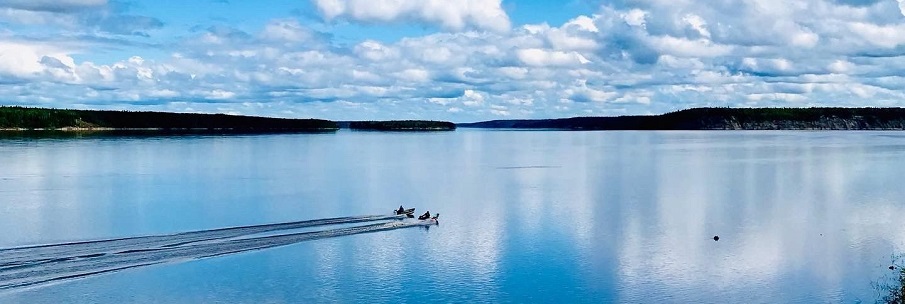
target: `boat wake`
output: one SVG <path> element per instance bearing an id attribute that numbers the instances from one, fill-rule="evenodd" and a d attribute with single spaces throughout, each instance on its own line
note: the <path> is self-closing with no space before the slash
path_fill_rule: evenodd
<path id="1" fill-rule="evenodd" d="M 422 221 L 397 221 L 325 230 L 261 236 L 252 236 L 261 233 L 328 225 L 399 219 L 405 216 L 360 216 L 314 220 L 275 224 L 237 227 L 163 235 L 57 244 L 14 248 L 0 250 L 0 290 L 10 290 L 69 280 L 143 266 L 191 260 L 287 245 L 310 240 L 376 232 L 425 225 Z"/>

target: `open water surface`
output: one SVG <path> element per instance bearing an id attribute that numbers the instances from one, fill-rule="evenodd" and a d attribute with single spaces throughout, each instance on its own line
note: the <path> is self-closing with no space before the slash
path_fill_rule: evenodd
<path id="1" fill-rule="evenodd" d="M 0 290 L 0 303 L 247 303 L 350 302 L 367 303 L 480 302 L 777 303 L 873 302 L 879 293 L 871 285 L 890 273 L 891 255 L 905 252 L 905 132 L 581 132 L 460 130 L 455 132 L 423 133 L 349 132 L 277 135 L 99 136 L 40 138 L 15 136 L 0 138 L 0 248 L 139 236 L 157 236 L 230 227 L 388 213 L 400 205 L 441 213 L 440 226 L 382 229 L 363 234 L 351 233 L 323 239 L 303 233 L 322 230 L 351 231 L 363 223 L 270 232 L 269 237 L 296 232 L 277 247 L 258 245 L 254 236 L 233 243 L 257 250 L 231 252 L 232 247 L 192 245 L 172 252 L 191 252 L 160 263 L 97 275 Z M 83 264 L 102 258 L 87 254 Z M 17 277 L 27 281 L 38 277 L 30 274 Z M 47 268 L 45 275 L 65 269 Z"/>

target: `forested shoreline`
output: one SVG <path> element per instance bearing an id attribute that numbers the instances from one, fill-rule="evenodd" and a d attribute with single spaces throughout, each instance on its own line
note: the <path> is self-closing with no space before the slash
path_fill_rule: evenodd
<path id="1" fill-rule="evenodd" d="M 646 115 L 607 117 L 580 117 L 556 119 L 514 120 L 498 120 L 459 124 L 458 127 L 471 128 L 549 129 L 568 130 L 905 130 L 905 109 L 901 108 L 695 108 L 658 115 Z"/>
<path id="2" fill-rule="evenodd" d="M 13 130 L 173 130 L 210 130 L 255 132 L 286 131 L 325 131 L 338 129 L 336 122 L 318 119 L 297 119 L 273 118 L 220 114 L 175 113 L 163 112 L 129 111 L 106 111 L 32 108 L 13 106 L 0 106 L 0 129 Z"/>
<path id="3" fill-rule="evenodd" d="M 347 122 L 349 129 L 356 130 L 390 131 L 451 131 L 456 129 L 456 124 L 450 122 L 440 121 L 408 120 L 396 120 L 392 121 L 357 121 Z"/>
<path id="4" fill-rule="evenodd" d="M 905 108 L 695 108 L 658 115 L 643 115 L 608 117 L 580 117 L 552 119 L 496 120 L 460 124 L 444 121 L 413 120 L 369 121 L 346 121 L 338 122 L 320 119 L 295 119 L 216 114 L 180 113 L 137 111 L 78 110 L 0 106 L 0 130 L 60 130 L 64 131 L 137 130 L 179 131 L 266 132 L 287 132 L 332 131 L 340 128 L 375 131 L 451 131 L 458 128 L 585 130 L 905 130 Z"/>

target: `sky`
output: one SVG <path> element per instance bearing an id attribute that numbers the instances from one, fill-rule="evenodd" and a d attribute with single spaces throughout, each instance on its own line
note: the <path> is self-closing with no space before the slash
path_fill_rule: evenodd
<path id="1" fill-rule="evenodd" d="M 215 113 L 343 120 L 428 119 L 468 122 L 479 120 L 656 114 L 695 107 L 808 107 L 812 106 L 879 107 L 905 107 L 905 0 L 403 0 L 0 0 L 0 104 L 42 107 Z"/>

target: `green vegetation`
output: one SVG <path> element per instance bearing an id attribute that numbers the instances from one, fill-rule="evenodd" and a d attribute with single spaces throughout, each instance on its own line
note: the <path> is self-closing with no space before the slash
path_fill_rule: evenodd
<path id="1" fill-rule="evenodd" d="M 905 270 L 903 260 L 905 256 L 893 256 L 893 265 L 889 267 L 893 274 L 891 275 L 887 275 L 880 281 L 874 283 L 874 287 L 880 292 L 880 298 L 876 301 L 877 303 L 892 304 L 905 304 Z"/>
<path id="2" fill-rule="evenodd" d="M 901 304 L 905 303 L 905 269 L 899 268 L 898 281 L 889 289 L 889 293 L 883 299 L 884 303 L 895 304 Z"/>
<path id="3" fill-rule="evenodd" d="M 325 120 L 309 119 L 294 119 L 272 118 L 218 114 L 171 113 L 161 112 L 103 111 L 35 108 L 0 106 L 0 129 L 148 129 L 171 130 L 211 130 L 245 132 L 317 131 L 336 130 L 339 126 L 334 122 Z"/>
<path id="4" fill-rule="evenodd" d="M 361 121 L 349 122 L 349 128 L 355 130 L 395 131 L 450 131 L 456 129 L 456 125 L 450 122 L 438 121 L 401 120 L 403 121 Z"/>
<path id="5" fill-rule="evenodd" d="M 905 130 L 905 108 L 696 108 L 652 116 L 587 117 L 541 120 L 500 120 L 458 125 L 462 127 L 487 128 L 518 128 L 580 130 L 808 130 L 812 129 L 831 130 Z"/>
<path id="6" fill-rule="evenodd" d="M 85 127 L 90 127 L 90 125 L 80 119 L 77 111 L 69 110 L 46 109 L 15 107 L 5 107 L 0 107 L 0 128 L 24 128 L 28 129 L 39 128 Z"/>
<path id="7" fill-rule="evenodd" d="M 905 109 L 901 108 L 698 108 L 669 113 L 659 116 L 674 126 L 681 126 L 698 127 L 704 129 L 905 129 Z"/>

